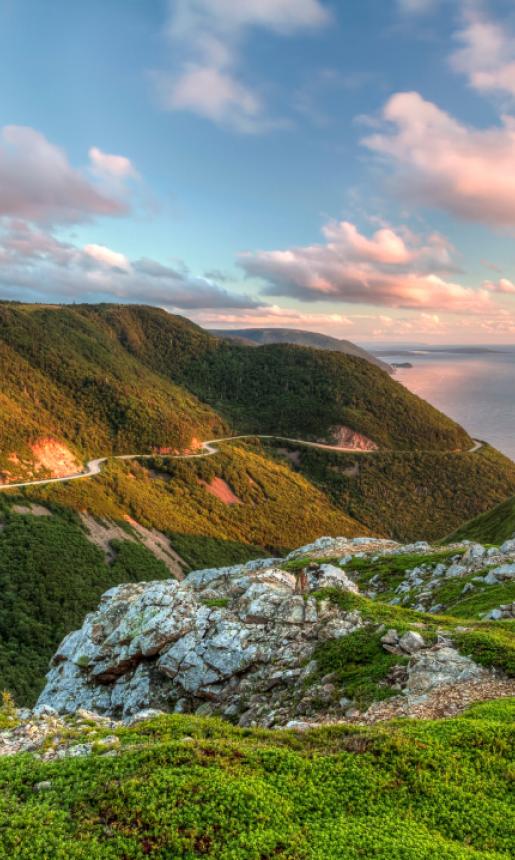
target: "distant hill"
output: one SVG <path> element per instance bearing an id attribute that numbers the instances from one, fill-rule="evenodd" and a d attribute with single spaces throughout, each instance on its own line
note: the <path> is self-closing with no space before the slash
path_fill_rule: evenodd
<path id="1" fill-rule="evenodd" d="M 209 330 L 212 335 L 248 345 L 258 345 L 283 343 L 339 352 L 363 358 L 390 374 L 394 373 L 392 367 L 368 351 L 345 339 L 338 339 L 321 333 L 285 328 L 251 328 L 235 330 Z"/>

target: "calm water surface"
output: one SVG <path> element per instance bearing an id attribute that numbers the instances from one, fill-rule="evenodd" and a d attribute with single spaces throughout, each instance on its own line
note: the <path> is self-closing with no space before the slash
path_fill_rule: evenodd
<path id="1" fill-rule="evenodd" d="M 504 453 L 515 460 L 515 347 L 501 348 L 494 352 L 456 352 L 444 349 L 429 351 L 421 349 L 403 350 L 397 354 L 382 352 L 380 357 L 389 362 L 410 362 L 414 367 L 407 369 L 396 369 L 395 378 L 415 393 L 431 403 L 466 428 L 472 436 L 487 441 Z"/>

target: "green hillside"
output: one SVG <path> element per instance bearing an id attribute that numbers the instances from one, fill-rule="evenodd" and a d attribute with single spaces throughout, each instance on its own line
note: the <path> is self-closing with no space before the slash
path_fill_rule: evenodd
<path id="1" fill-rule="evenodd" d="M 217 339 L 185 320 L 155 308 L 107 305 L 103 306 L 79 306 L 73 311 L 110 328 L 123 346 L 146 366 L 182 385 L 228 421 L 235 432 L 274 433 L 315 439 L 328 438 L 333 427 L 344 425 L 371 438 L 382 446 L 406 450 L 462 450 L 472 447 L 472 441 L 461 427 L 365 360 L 344 354 L 285 344 L 269 345 L 255 348 Z"/>
<path id="2" fill-rule="evenodd" d="M 461 524 L 486 511 L 515 492 L 515 463 L 487 445 L 475 453 L 421 452 L 373 452 L 369 454 L 336 454 L 283 444 L 284 448 L 295 451 L 298 470 L 325 491 L 336 505 L 358 519 L 374 533 L 383 532 L 402 542 L 420 539 L 432 541 L 440 539 L 454 529 L 453 539 L 480 539 L 494 543 L 501 542 L 515 531 L 515 519 L 508 520 L 507 511 L 514 507 L 511 499 L 494 511 L 459 529 Z M 491 520 L 502 520 L 502 528 L 490 528 Z"/>
<path id="3" fill-rule="evenodd" d="M 241 444 L 224 445 L 219 455 L 203 459 L 182 461 L 166 460 L 132 462 L 128 464 L 113 462 L 104 473 L 93 480 L 50 485 L 30 491 L 29 497 L 40 500 L 52 500 L 77 511 L 87 510 L 95 516 L 119 519 L 129 515 L 142 524 L 173 535 L 175 541 L 182 536 L 193 538 L 212 538 L 222 542 L 235 541 L 242 545 L 260 547 L 269 554 L 292 548 L 314 539 L 321 534 L 356 536 L 367 533 L 367 529 L 329 501 L 326 495 L 288 465 L 275 462 L 259 451 L 254 451 Z M 227 504 L 206 490 L 214 478 L 219 478 L 236 495 L 237 503 Z M 199 564 L 215 564 L 217 558 L 211 555 L 197 558 Z"/>
<path id="4" fill-rule="evenodd" d="M 304 732 L 239 729 L 218 720 L 178 715 L 158 718 L 129 728 L 96 728 L 91 725 L 69 729 L 74 743 L 94 742 L 91 756 L 45 762 L 27 754 L 0 759 L 0 827 L 5 856 L 22 860 L 103 860 L 152 858 L 182 860 L 202 857 L 214 860 L 338 860 L 508 860 L 513 846 L 509 774 L 513 744 L 514 701 L 508 700 L 476 705 L 461 716 L 441 721 L 406 720 L 368 727 L 331 726 Z"/>
<path id="5" fill-rule="evenodd" d="M 3 595 L 0 610 L 0 689 L 9 689 L 20 703 L 32 703 L 41 686 L 50 658 L 63 635 L 80 625 L 85 614 L 95 608 L 101 593 L 118 582 L 168 578 L 172 575 L 160 559 L 138 541 L 132 523 L 158 531 L 169 539 L 173 548 L 185 562 L 184 569 L 235 564 L 257 556 L 274 555 L 316 539 L 320 534 L 355 536 L 368 533 L 366 529 L 332 504 L 322 492 L 290 468 L 241 446 L 226 447 L 225 453 L 213 458 L 190 461 L 160 461 L 150 464 L 112 462 L 103 474 L 92 480 L 48 485 L 20 495 L 0 494 L 0 589 Z M 78 515 L 85 510 L 100 524 L 120 524 L 127 539 L 110 541 L 111 560 L 92 542 Z M 238 504 L 226 504 L 206 490 L 216 477 L 236 495 Z M 41 505 L 50 516 L 30 514 L 30 505 Z"/>
<path id="6" fill-rule="evenodd" d="M 28 444 L 41 437 L 51 436 L 67 442 L 84 455 L 149 450 L 154 446 L 188 447 L 192 438 L 218 435 L 224 430 L 224 423 L 214 412 L 184 389 L 146 367 L 129 354 L 100 320 L 78 312 L 72 307 L 19 306 L 0 302 L 0 354 L 2 361 L 2 377 L 0 381 L 0 404 L 2 411 L 0 430 L 0 468 L 11 452 L 26 453 Z"/>
<path id="7" fill-rule="evenodd" d="M 512 538 L 515 534 L 515 498 L 510 498 L 460 526 L 446 538 L 447 543 L 456 540 L 472 540 L 487 544 L 491 543 L 498 545 Z"/>
<path id="8" fill-rule="evenodd" d="M 170 574 L 164 564 L 142 545 L 122 540 L 113 544 L 113 562 L 107 563 L 104 553 L 89 540 L 77 517 L 68 510 L 53 507 L 50 517 L 17 512 L 4 495 L 0 497 L 0 590 L 2 594 L 0 609 L 0 688 L 12 691 L 19 703 L 32 703 L 40 690 L 50 657 L 65 634 L 82 623 L 83 616 L 95 607 L 101 594 L 109 587 L 122 582 L 170 578 Z"/>
<path id="9" fill-rule="evenodd" d="M 316 332 L 285 328 L 247 328 L 234 330 L 209 330 L 216 336 L 249 344 L 260 345 L 276 343 L 284 343 L 310 347 L 318 349 L 341 352 L 363 358 L 390 374 L 393 373 L 392 367 L 368 351 L 345 339 L 340 339 Z"/>

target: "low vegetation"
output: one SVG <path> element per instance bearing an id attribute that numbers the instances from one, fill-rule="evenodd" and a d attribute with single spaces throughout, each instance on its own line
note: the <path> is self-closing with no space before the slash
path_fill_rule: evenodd
<path id="1" fill-rule="evenodd" d="M 145 857 L 191 860 L 198 856 L 220 860 L 361 860 L 369 857 L 384 860 L 507 860 L 511 856 L 513 809 L 510 799 L 509 769 L 513 742 L 514 701 L 507 700 L 476 706 L 460 717 L 439 722 L 412 720 L 364 728 L 332 726 L 303 733 L 239 729 L 221 721 L 177 715 L 114 731 L 121 741 L 121 751 L 104 755 L 106 747 L 94 746 L 91 756 L 46 762 L 27 755 L 0 760 L 0 829 L 4 856 L 18 860 L 140 860 Z M 76 733 L 78 743 L 90 737 L 83 728 Z"/>

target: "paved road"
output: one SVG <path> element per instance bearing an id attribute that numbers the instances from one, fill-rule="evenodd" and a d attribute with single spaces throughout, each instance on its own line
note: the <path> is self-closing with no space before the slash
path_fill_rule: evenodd
<path id="1" fill-rule="evenodd" d="M 101 473 L 103 464 L 109 459 L 120 460 L 147 459 L 155 458 L 160 456 L 169 459 L 179 459 L 183 460 L 201 458 L 217 454 L 220 450 L 215 446 L 219 443 L 255 438 L 281 441 L 318 449 L 346 453 L 369 454 L 373 451 L 337 446 L 273 435 L 247 434 L 205 441 L 201 444 L 199 453 L 178 455 L 141 454 L 141 453 L 118 455 L 90 460 L 86 465 L 86 471 L 61 477 L 5 484 L 0 484 L 0 490 L 28 487 L 73 481 L 92 477 Z M 475 453 L 485 444 L 479 440 L 474 440 L 474 446 L 466 453 Z"/>

